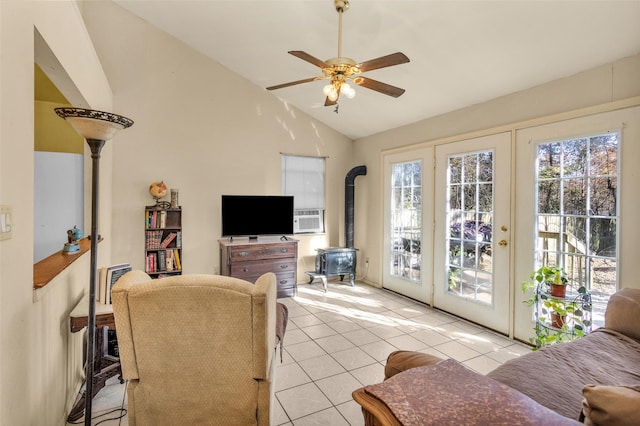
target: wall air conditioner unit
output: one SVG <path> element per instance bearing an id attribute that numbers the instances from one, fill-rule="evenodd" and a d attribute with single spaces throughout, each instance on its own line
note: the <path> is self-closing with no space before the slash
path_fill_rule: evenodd
<path id="1" fill-rule="evenodd" d="M 303 209 L 294 211 L 294 233 L 324 233 L 324 209 Z"/>

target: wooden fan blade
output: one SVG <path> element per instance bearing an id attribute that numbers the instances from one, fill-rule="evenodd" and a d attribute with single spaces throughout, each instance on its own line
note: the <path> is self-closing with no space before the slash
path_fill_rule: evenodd
<path id="1" fill-rule="evenodd" d="M 396 98 L 402 95 L 405 91 L 405 90 L 379 81 L 364 77 L 358 77 L 354 79 L 354 82 L 360 86 L 365 87 Z"/>
<path id="2" fill-rule="evenodd" d="M 319 67 L 320 68 L 325 68 L 329 67 L 329 65 L 323 61 L 303 51 L 289 51 L 288 53 L 310 63 Z"/>
<path id="3" fill-rule="evenodd" d="M 312 77 L 314 78 L 309 78 L 301 80 L 285 83 L 273 86 L 268 87 L 265 89 L 270 90 L 274 90 L 282 88 L 291 86 L 305 83 L 310 82 L 321 79 L 323 79 L 323 77 Z"/>
<path id="4" fill-rule="evenodd" d="M 336 98 L 336 101 L 332 101 L 327 97 L 325 101 L 325 102 L 324 106 L 332 106 L 337 104 L 338 100 Z"/>
<path id="5" fill-rule="evenodd" d="M 400 64 L 410 62 L 409 58 L 401 52 L 397 52 L 392 54 L 384 56 L 374 59 L 363 62 L 357 65 L 356 66 L 363 72 L 369 71 L 386 67 Z"/>

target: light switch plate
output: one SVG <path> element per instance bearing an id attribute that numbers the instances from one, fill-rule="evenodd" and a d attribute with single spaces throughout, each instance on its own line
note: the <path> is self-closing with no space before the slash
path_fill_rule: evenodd
<path id="1" fill-rule="evenodd" d="M 11 206 L 7 205 L 0 205 L 0 240 L 6 240 L 12 238 L 12 230 L 13 226 L 12 219 L 12 211 Z"/>

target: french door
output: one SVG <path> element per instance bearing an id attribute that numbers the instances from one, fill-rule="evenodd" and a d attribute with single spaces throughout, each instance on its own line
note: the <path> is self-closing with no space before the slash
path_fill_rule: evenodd
<path id="1" fill-rule="evenodd" d="M 510 250 L 511 134 L 509 132 L 436 146 L 435 188 L 434 265 L 433 274 L 434 290 L 433 302 L 434 306 L 505 334 L 509 332 L 510 292 Z"/>
<path id="2" fill-rule="evenodd" d="M 384 157 L 384 174 L 385 178 L 384 197 L 385 202 L 384 215 L 383 268 L 383 287 L 384 287 L 425 303 L 431 303 L 431 281 L 433 262 L 431 243 L 433 216 L 431 201 L 433 197 L 433 148 L 429 147 L 402 153 L 391 154 Z"/>

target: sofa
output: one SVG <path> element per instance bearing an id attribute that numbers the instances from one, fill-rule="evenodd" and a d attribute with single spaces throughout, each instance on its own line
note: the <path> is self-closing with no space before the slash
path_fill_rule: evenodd
<path id="1" fill-rule="evenodd" d="M 361 405 L 366 425 L 396 425 L 497 424 L 524 425 L 549 424 L 630 425 L 640 425 L 640 289 L 622 289 L 611 296 L 606 309 L 604 326 L 577 340 L 545 347 L 506 362 L 485 376 L 475 373 L 454 360 L 443 360 L 434 356 L 414 351 L 396 351 L 388 356 L 384 383 L 363 387 L 353 392 L 354 399 Z"/>
<path id="2" fill-rule="evenodd" d="M 269 425 L 271 406 L 274 400 L 273 378 L 278 340 L 282 339 L 286 325 L 286 307 L 276 302 L 277 283 L 274 273 L 263 274 L 254 284 L 235 278 L 213 275 L 182 275 L 153 280 L 143 271 L 131 271 L 118 280 L 112 290 L 112 297 L 123 379 L 127 379 L 128 419 L 130 426 L 195 425 Z"/>

